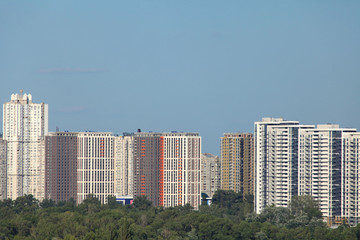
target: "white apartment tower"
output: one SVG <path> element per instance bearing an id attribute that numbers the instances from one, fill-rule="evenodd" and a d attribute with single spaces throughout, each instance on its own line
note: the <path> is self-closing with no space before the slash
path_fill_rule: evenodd
<path id="1" fill-rule="evenodd" d="M 339 218 L 345 220 L 351 225 L 359 224 L 360 212 L 360 197 L 359 193 L 360 183 L 360 133 L 351 128 L 342 128 L 334 124 L 319 124 L 316 128 L 312 125 L 300 125 L 295 121 L 285 121 L 281 119 L 265 118 L 260 122 L 255 122 L 255 212 L 260 213 L 264 207 L 271 205 L 282 207 L 287 207 L 292 197 L 298 195 L 311 195 L 318 203 L 323 216 L 327 218 L 329 226 L 335 223 L 334 219 Z"/>
<path id="2" fill-rule="evenodd" d="M 115 194 L 119 196 L 133 196 L 133 144 L 134 140 L 132 134 L 124 134 L 124 136 L 115 137 Z"/>
<path id="3" fill-rule="evenodd" d="M 298 168 L 298 133 L 299 129 L 311 129 L 315 126 L 299 125 L 299 121 L 286 121 L 281 118 L 264 118 L 259 122 L 255 122 L 255 174 L 254 178 L 255 186 L 254 203 L 256 213 L 260 213 L 265 206 L 274 205 L 278 207 L 287 207 L 292 197 L 298 195 L 298 179 L 299 175 Z"/>
<path id="4" fill-rule="evenodd" d="M 184 205 L 188 203 L 197 210 L 200 204 L 201 185 L 200 187 L 201 177 L 201 137 L 195 133 L 171 133 L 169 134 L 164 134 L 160 139 L 160 188 L 159 186 L 160 194 L 160 206 L 162 202 L 164 207 L 173 207 L 177 205 Z"/>
<path id="5" fill-rule="evenodd" d="M 359 223 L 360 213 L 360 199 L 359 195 L 360 189 L 360 132 L 352 133 L 348 132 L 347 134 L 343 132 L 342 137 L 342 150 L 341 157 L 342 155 L 341 178 L 341 216 L 345 217 L 350 225 L 354 226 Z"/>
<path id="6" fill-rule="evenodd" d="M 98 198 L 102 204 L 107 203 L 107 197 L 115 195 L 114 189 L 115 175 L 115 153 L 114 144 L 115 138 L 112 133 L 92 132 L 80 132 L 76 135 L 78 139 L 77 146 L 77 200 L 78 205 L 90 194 L 92 194 Z"/>
<path id="7" fill-rule="evenodd" d="M 357 144 L 360 137 L 358 132 L 354 129 L 339 128 L 339 125 L 331 124 L 326 124 L 322 125 L 318 125 L 316 129 L 302 129 L 299 133 L 299 195 L 312 195 L 314 199 L 318 201 L 320 209 L 324 217 L 332 217 L 336 216 L 343 217 L 347 217 L 350 222 L 357 221 L 358 211 L 354 204 L 358 202 L 357 191 L 355 191 L 359 185 L 357 177 L 354 173 L 358 171 L 359 158 L 357 156 L 358 151 Z"/>
<path id="8" fill-rule="evenodd" d="M 43 144 L 44 137 L 48 131 L 48 105 L 43 103 L 33 103 L 31 94 L 23 94 L 21 90 L 19 94 L 12 94 L 10 102 L 3 104 L 3 139 L 7 141 L 7 197 L 13 199 L 26 194 L 31 194 L 36 198 L 40 200 L 44 198 L 45 182 L 44 184 L 45 170 Z"/>

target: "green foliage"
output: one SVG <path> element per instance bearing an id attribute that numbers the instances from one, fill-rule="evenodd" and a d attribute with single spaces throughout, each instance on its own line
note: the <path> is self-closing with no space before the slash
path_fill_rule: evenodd
<path id="1" fill-rule="evenodd" d="M 65 239 L 69 240 L 78 239 L 195 239 L 280 239 L 284 240 L 291 239 L 360 239 L 360 225 L 353 227 L 342 226 L 336 229 L 328 229 L 319 216 L 317 206 L 310 197 L 292 199 L 292 209 L 272 207 L 265 208 L 262 213 L 257 215 L 252 213 L 253 205 L 252 196 L 244 196 L 240 193 L 235 193 L 231 191 L 218 191 L 214 196 L 214 203 L 210 206 L 201 206 L 199 211 L 195 211 L 190 205 L 180 206 L 169 208 L 155 207 L 144 197 L 137 198 L 133 206 L 124 206 L 115 202 L 113 197 L 108 197 L 108 204 L 102 206 L 98 199 L 91 195 L 81 204 L 76 205 L 74 200 L 56 203 L 50 200 L 45 200 L 40 203 L 30 195 L 25 196 L 15 200 L 8 200 L 0 201 L 0 239 Z"/>
<path id="2" fill-rule="evenodd" d="M 24 212 L 33 213 L 39 208 L 39 202 L 32 196 L 34 195 L 25 195 L 21 197 L 19 197 L 15 200 L 13 205 L 13 209 L 15 213 L 20 213 Z"/>
<path id="3" fill-rule="evenodd" d="M 235 239 L 231 236 L 233 235 L 232 233 L 233 223 L 231 220 L 224 218 L 216 218 L 205 223 L 201 223 L 199 226 L 199 231 L 198 236 L 199 234 L 199 239 L 205 239 L 203 240 L 210 239 Z"/>
<path id="4" fill-rule="evenodd" d="M 146 210 L 150 208 L 152 206 L 152 202 L 149 200 L 148 200 L 146 196 L 139 196 L 135 198 L 133 202 L 133 206 L 138 209 L 142 210 Z"/>
<path id="5" fill-rule="evenodd" d="M 225 216 L 231 219 L 235 222 L 238 223 L 243 220 L 250 214 L 252 213 L 254 208 L 253 201 L 253 195 L 247 195 L 243 196 L 242 192 L 237 193 L 231 190 L 218 190 L 213 197 L 211 206 L 208 209 L 207 206 L 201 206 L 200 211 L 209 213 L 224 217 Z"/>
<path id="6" fill-rule="evenodd" d="M 238 204 L 242 202 L 243 201 L 243 197 L 242 193 L 235 193 L 234 191 L 230 190 L 217 190 L 212 199 L 212 203 L 220 208 L 232 208 L 233 206 Z"/>
<path id="7" fill-rule="evenodd" d="M 290 202 L 290 210 L 292 215 L 296 216 L 300 216 L 304 215 L 308 217 L 309 219 L 310 220 L 314 218 L 319 219 L 323 216 L 319 208 L 319 206 L 318 202 L 314 200 L 312 196 L 307 195 L 304 195 L 300 196 L 293 196 Z"/>
<path id="8" fill-rule="evenodd" d="M 116 200 L 116 197 L 114 196 L 108 196 L 107 201 L 107 206 L 112 209 L 115 209 L 120 203 L 119 204 Z"/>
<path id="9" fill-rule="evenodd" d="M 89 194 L 86 198 L 78 207 L 78 211 L 81 213 L 85 214 L 89 214 L 100 211 L 101 207 L 101 203 L 100 201 L 95 195 Z"/>
<path id="10" fill-rule="evenodd" d="M 248 222 L 255 222 L 266 223 L 264 222 L 270 223 L 274 225 L 281 226 L 285 226 L 288 222 L 290 218 L 290 211 L 286 208 L 276 207 L 273 206 L 265 208 L 259 215 L 251 214 L 247 219 Z"/>
<path id="11" fill-rule="evenodd" d="M 56 202 L 51 199 L 45 199 L 40 203 L 40 207 L 43 208 L 47 208 L 54 207 L 56 206 Z"/>

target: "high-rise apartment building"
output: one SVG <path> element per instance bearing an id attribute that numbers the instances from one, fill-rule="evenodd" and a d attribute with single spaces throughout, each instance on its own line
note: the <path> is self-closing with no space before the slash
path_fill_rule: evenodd
<path id="1" fill-rule="evenodd" d="M 341 154 L 342 158 L 341 173 L 341 217 L 346 218 L 351 226 L 356 226 L 360 221 L 360 199 L 359 195 L 360 189 L 360 133 L 358 132 L 342 132 L 342 150 Z"/>
<path id="2" fill-rule="evenodd" d="M 253 134 L 247 133 L 226 133 L 221 139 L 221 189 L 226 190 L 232 190 L 236 192 L 241 192 L 245 195 L 253 195 L 254 175 L 254 143 Z"/>
<path id="3" fill-rule="evenodd" d="M 133 162 L 134 166 L 133 181 L 133 190 L 134 198 L 138 196 L 145 195 L 147 199 L 153 202 L 153 204 L 157 206 L 160 205 L 160 189 L 159 191 L 160 183 L 160 138 L 161 134 L 149 133 L 136 133 L 134 136 L 134 143 Z"/>
<path id="4" fill-rule="evenodd" d="M 32 98 L 31 94 L 23 94 L 21 90 L 20 94 L 11 94 L 11 101 L 3 104 L 3 139 L 7 141 L 7 197 L 13 199 L 26 194 L 31 194 L 36 198 L 40 200 L 44 198 L 45 188 L 45 171 L 43 141 L 48 129 L 48 105 L 43 103 L 37 104 L 32 102 Z"/>
<path id="5" fill-rule="evenodd" d="M 169 207 L 180 205 L 184 205 L 188 203 L 197 209 L 200 204 L 200 197 L 201 189 L 200 185 L 201 169 L 200 163 L 201 155 L 201 137 L 196 133 L 179 133 L 175 132 L 169 133 L 145 133 L 139 132 L 134 134 L 134 184 L 133 189 L 134 197 L 144 195 L 156 205 L 160 206 Z"/>
<path id="6" fill-rule="evenodd" d="M 107 197 L 115 195 L 114 189 L 115 177 L 115 156 L 114 137 L 112 133 L 92 132 L 79 132 L 77 145 L 78 149 L 77 168 L 77 203 L 81 203 L 89 194 L 93 194 L 95 196 L 103 203 L 107 203 Z"/>
<path id="7" fill-rule="evenodd" d="M 2 139 L 2 135 L 0 135 L 0 201 L 6 199 L 7 199 L 6 188 L 7 190 L 7 167 L 6 152 L 7 148 L 6 145 L 6 141 Z"/>
<path id="8" fill-rule="evenodd" d="M 280 207 L 287 207 L 292 197 L 298 195 L 311 195 L 319 204 L 321 212 L 331 226 L 333 219 L 339 218 L 347 221 L 352 225 L 359 223 L 359 217 L 360 202 L 358 191 L 359 187 L 360 133 L 350 128 L 339 128 L 339 125 L 331 124 L 317 125 L 299 125 L 298 122 L 266 118 L 259 122 L 255 122 L 255 209 L 258 214 L 264 207 L 273 204 Z"/>
<path id="9" fill-rule="evenodd" d="M 77 133 L 61 132 L 56 132 L 50 133 L 45 137 L 45 175 L 45 198 L 54 200 L 55 201 L 66 201 L 72 199 L 77 200 L 77 155 L 78 151 L 77 144 L 78 140 Z"/>
<path id="10" fill-rule="evenodd" d="M 55 132 L 47 135 L 45 139 L 46 173 L 46 197 L 58 201 L 66 200 L 73 198 L 79 205 L 90 193 L 99 199 L 101 203 L 107 203 L 108 196 L 115 196 L 115 139 L 117 138 L 110 133 L 100 132 Z"/>
<path id="11" fill-rule="evenodd" d="M 311 129 L 315 126 L 299 125 L 299 121 L 285 121 L 281 118 L 264 118 L 259 122 L 255 122 L 255 186 L 254 203 L 256 213 L 260 213 L 264 207 L 271 205 L 282 207 L 287 207 L 292 197 L 298 195 L 298 180 L 299 176 L 298 167 L 298 137 L 299 129 Z"/>
<path id="12" fill-rule="evenodd" d="M 115 194 L 119 196 L 133 196 L 133 175 L 134 171 L 133 166 L 133 158 L 134 154 L 133 149 L 134 139 L 133 134 L 126 134 L 125 132 L 124 136 L 120 136 L 115 138 Z"/>
<path id="13" fill-rule="evenodd" d="M 359 216 L 351 213 L 357 211 L 355 205 L 358 200 L 353 188 L 357 188 L 358 184 L 354 177 L 353 172 L 357 171 L 356 167 L 358 163 L 356 143 L 359 139 L 359 133 L 354 129 L 339 128 L 339 125 L 331 124 L 318 125 L 316 129 L 302 129 L 299 133 L 299 195 L 312 195 L 314 199 L 318 201 L 320 209 L 324 217 L 332 217 L 337 216 L 342 217 L 346 217 L 352 222 L 356 221 Z M 355 197 L 355 201 L 349 200 Z M 349 206 L 354 204 L 354 207 Z"/>
<path id="14" fill-rule="evenodd" d="M 221 188 L 221 162 L 219 157 L 209 153 L 205 153 L 201 154 L 201 193 L 205 193 L 210 197 L 212 197 L 216 191 L 217 190 Z"/>

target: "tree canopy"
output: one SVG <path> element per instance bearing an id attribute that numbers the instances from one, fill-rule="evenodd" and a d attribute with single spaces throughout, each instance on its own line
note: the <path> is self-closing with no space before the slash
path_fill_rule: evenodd
<path id="1" fill-rule="evenodd" d="M 108 204 L 103 205 L 93 196 L 89 196 L 83 203 L 76 205 L 74 200 L 56 203 L 51 200 L 46 199 L 40 202 L 29 195 L 13 200 L 0 201 L 0 239 L 141 239 L 260 239 L 358 239 L 360 235 L 360 225 L 353 227 L 343 226 L 336 229 L 327 228 L 316 211 L 317 205 L 308 197 L 292 199 L 291 208 L 268 207 L 261 214 L 257 215 L 252 212 L 253 202 L 251 196 L 244 197 L 241 193 L 236 193 L 229 191 L 218 191 L 214 196 L 214 200 L 212 206 L 201 206 L 199 210 L 194 210 L 190 205 L 178 206 L 170 208 L 155 207 L 144 197 L 136 198 L 133 205 L 122 205 L 115 202 L 113 197 L 108 198 Z"/>

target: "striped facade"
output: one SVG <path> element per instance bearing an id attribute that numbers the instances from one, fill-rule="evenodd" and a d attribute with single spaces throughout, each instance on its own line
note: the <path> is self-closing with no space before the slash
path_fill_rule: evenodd
<path id="1" fill-rule="evenodd" d="M 201 160 L 201 137 L 195 133 L 134 133 L 134 196 L 146 195 L 155 205 L 167 207 L 172 207 L 178 205 L 184 205 L 188 203 L 197 209 L 200 204 L 200 194 Z"/>
<path id="2" fill-rule="evenodd" d="M 114 187 L 115 178 L 114 145 L 114 137 L 111 133 L 93 132 L 80 132 L 78 135 L 77 150 L 78 148 L 77 159 L 77 204 L 81 203 L 91 193 L 99 199 L 102 204 L 107 203 L 107 196 L 115 196 Z"/>

